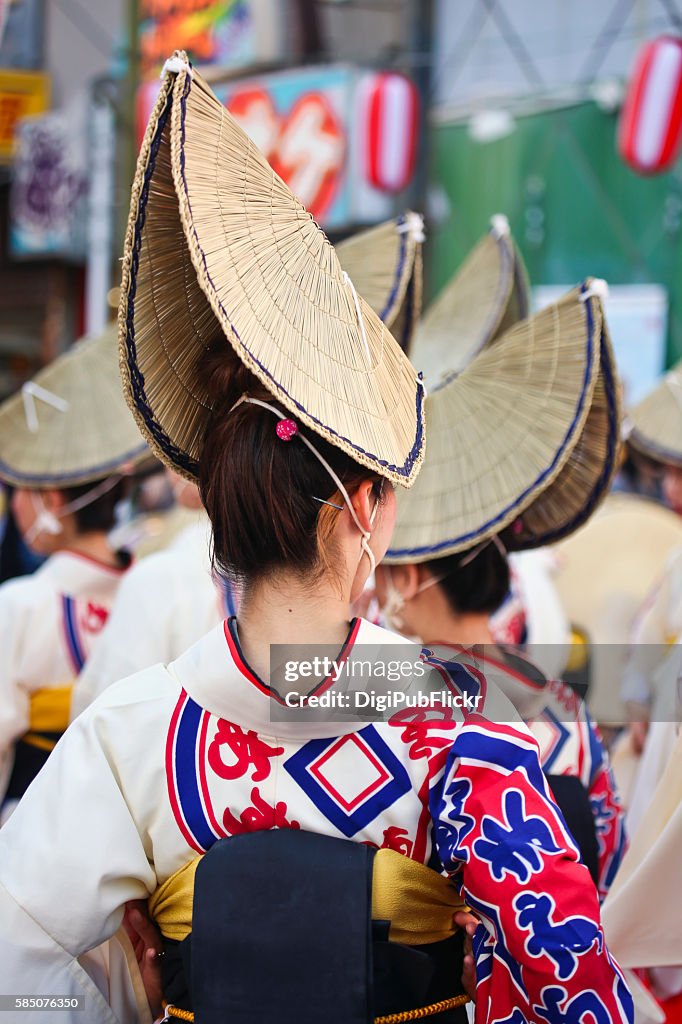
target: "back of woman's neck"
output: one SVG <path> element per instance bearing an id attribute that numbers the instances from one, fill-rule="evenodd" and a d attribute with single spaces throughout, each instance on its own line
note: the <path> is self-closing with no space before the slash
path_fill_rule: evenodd
<path id="1" fill-rule="evenodd" d="M 349 602 L 329 588 L 321 585 L 317 588 L 289 579 L 260 583 L 244 588 L 237 618 L 240 645 L 245 658 L 250 667 L 265 679 L 269 676 L 270 648 L 274 644 L 329 645 L 340 648 L 347 636 L 349 627 Z"/>
<path id="2" fill-rule="evenodd" d="M 490 628 L 488 615 L 484 613 L 467 613 L 458 615 L 451 615 L 441 621 L 433 621 L 429 629 L 430 637 L 425 643 L 435 643 L 439 642 L 459 644 L 464 646 L 490 644 L 494 642 Z"/>
<path id="3" fill-rule="evenodd" d="M 109 543 L 106 532 L 97 531 L 72 537 L 65 546 L 65 550 L 78 554 L 112 568 L 121 568 L 121 563 L 117 552 L 113 550 Z"/>

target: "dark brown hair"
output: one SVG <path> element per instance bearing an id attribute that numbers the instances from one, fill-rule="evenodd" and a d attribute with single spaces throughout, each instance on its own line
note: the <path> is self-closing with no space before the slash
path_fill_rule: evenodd
<path id="1" fill-rule="evenodd" d="M 333 568 L 334 554 L 331 535 L 339 511 L 314 499 L 325 499 L 341 506 L 345 503 L 328 472 L 300 440 L 281 441 L 276 433 L 277 418 L 270 411 L 246 402 L 232 409 L 243 393 L 283 409 L 283 417 L 295 419 L 282 405 L 246 368 L 230 359 L 223 342 L 205 354 L 201 374 L 210 392 L 214 407 L 205 433 L 199 469 L 200 493 L 213 527 L 213 561 L 215 569 L 234 581 L 250 580 L 285 569 L 305 575 Z M 350 494 L 362 481 L 371 480 L 379 497 L 381 477 L 367 469 L 311 431 L 299 425 L 323 457 L 330 464 Z"/>
<path id="2" fill-rule="evenodd" d="M 73 513 L 76 523 L 77 530 L 81 534 L 96 532 L 109 532 L 116 524 L 116 505 L 127 497 L 130 484 L 127 479 L 122 479 L 109 490 L 93 501 Z M 95 481 L 82 485 L 62 489 L 65 500 L 69 503 L 86 495 L 98 486 L 101 481 Z"/>
<path id="3" fill-rule="evenodd" d="M 439 585 L 446 597 L 451 608 L 456 614 L 479 613 L 492 614 L 498 609 L 508 595 L 510 586 L 510 576 L 508 560 L 493 542 L 485 545 L 479 553 L 469 562 L 463 565 L 461 561 L 466 560 L 466 553 L 460 553 L 429 562 L 428 567 L 433 576 L 444 576 Z"/>

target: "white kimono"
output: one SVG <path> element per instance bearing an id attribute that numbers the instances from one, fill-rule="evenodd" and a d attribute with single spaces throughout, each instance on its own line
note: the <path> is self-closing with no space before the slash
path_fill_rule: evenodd
<path id="1" fill-rule="evenodd" d="M 665 659 L 652 673 L 651 678 L 653 693 L 650 722 L 642 754 L 638 759 L 629 797 L 627 825 L 633 834 L 637 830 L 649 807 L 653 793 L 665 771 L 678 738 L 681 718 L 679 694 L 679 681 L 682 674 L 682 646 L 678 643 L 668 648 Z"/>
<path id="2" fill-rule="evenodd" d="M 141 559 L 128 573 L 120 588 L 98 648 L 75 681 L 72 702 L 72 720 L 111 684 L 135 672 L 160 662 L 166 664 L 173 660 L 221 621 L 226 616 L 234 613 L 231 590 L 212 577 L 210 563 L 210 522 L 203 516 L 179 534 L 167 549 Z"/>
<path id="3" fill-rule="evenodd" d="M 675 643 L 682 635 L 682 549 L 677 548 L 668 559 L 664 575 L 645 601 L 637 616 L 631 635 L 631 646 L 624 676 L 621 694 L 622 699 L 645 705 L 653 704 L 651 711 L 651 719 L 656 721 L 656 707 L 657 687 L 655 683 L 656 670 L 661 666 L 667 655 L 667 647 Z M 658 720 L 664 720 L 660 714 Z"/>
<path id="4" fill-rule="evenodd" d="M 682 990 L 680 966 L 682 962 L 682 919 L 679 912 L 679 893 L 682 886 L 682 859 L 679 854 L 682 843 L 682 736 L 678 738 L 657 786 L 649 793 L 649 801 L 611 892 L 604 904 L 604 920 L 608 938 L 624 967 L 648 968 L 656 981 L 659 994 L 665 998 Z"/>
<path id="5" fill-rule="evenodd" d="M 39 691 L 70 686 L 99 641 L 112 603 L 125 572 L 75 553 L 63 551 L 52 555 L 34 574 L 7 581 L 0 588 L 0 804 L 6 791 L 12 768 L 14 743 L 30 730 L 32 703 L 35 709 Z"/>
<path id="6" fill-rule="evenodd" d="M 649 806 L 652 795 L 667 766 L 668 760 L 677 741 L 680 718 L 680 706 L 678 680 L 682 671 L 682 648 L 679 643 L 682 636 L 682 549 L 676 549 L 668 560 L 664 576 L 645 602 L 636 620 L 621 694 L 623 699 L 648 706 L 650 724 L 644 748 L 634 772 L 628 797 L 628 825 L 632 832 L 636 831 Z"/>
<path id="7" fill-rule="evenodd" d="M 221 837 L 262 829 L 296 828 L 391 848 L 426 864 L 434 853 L 485 921 L 477 948 L 479 985 L 476 1024 L 511 1019 L 515 1011 L 534 1021 L 537 1006 L 549 1013 L 593 1013 L 606 1024 L 631 1022 L 631 1000 L 618 970 L 603 944 L 596 891 L 549 797 L 533 740 L 523 726 L 514 726 L 446 706 L 432 714 L 410 706 L 379 722 L 277 720 L 273 712 L 280 699 L 244 662 L 233 622 L 215 629 L 168 667 L 157 665 L 111 687 L 73 723 L 0 837 L 0 992 L 86 995 L 86 1011 L 62 1011 L 61 1024 L 131 1024 L 140 1017 L 117 1015 L 76 958 L 115 933 L 128 900 L 144 897 Z M 363 620 L 355 619 L 342 654 L 348 663 L 365 661 L 369 645 L 400 645 L 401 658 L 417 659 L 420 648 Z M 439 666 L 449 693 L 495 706 L 497 694 L 474 667 L 465 662 L 453 669 Z M 528 899 L 530 890 L 551 895 L 552 905 Z M 21 1021 L 40 1024 L 45 1017 L 26 1011 Z M 326 679 L 313 692 L 323 696 L 333 685 Z M 396 687 L 410 691 L 414 677 Z"/>

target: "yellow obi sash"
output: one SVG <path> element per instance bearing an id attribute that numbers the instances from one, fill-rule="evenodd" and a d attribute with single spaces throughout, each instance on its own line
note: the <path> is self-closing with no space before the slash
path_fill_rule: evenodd
<path id="1" fill-rule="evenodd" d="M 374 857 L 372 889 L 372 919 L 390 921 L 389 939 L 393 942 L 409 945 L 420 945 L 446 940 L 458 930 L 453 920 L 454 913 L 468 908 L 457 892 L 451 881 L 430 868 L 390 849 L 379 849 Z M 195 871 L 201 858 L 195 858 L 168 878 L 149 899 L 150 913 L 165 938 L 181 942 L 191 931 Z"/>
<path id="2" fill-rule="evenodd" d="M 587 666 L 589 655 L 589 640 L 587 634 L 581 629 L 575 626 L 571 626 L 571 632 L 570 645 L 568 653 L 568 657 L 565 669 L 567 672 L 576 673 L 584 671 Z"/>
<path id="3" fill-rule="evenodd" d="M 53 749 L 57 741 L 54 734 L 61 735 L 69 725 L 72 688 L 72 684 L 60 687 L 47 687 L 34 692 L 30 698 L 30 723 L 29 730 L 22 738 L 23 742 L 48 752 Z"/>

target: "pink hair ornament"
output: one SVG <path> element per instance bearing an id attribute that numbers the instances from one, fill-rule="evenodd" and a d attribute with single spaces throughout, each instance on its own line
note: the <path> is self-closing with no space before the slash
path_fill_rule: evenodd
<path id="1" fill-rule="evenodd" d="M 298 424 L 292 419 L 288 418 L 284 418 L 279 420 L 276 425 L 276 433 L 279 439 L 286 442 L 291 441 L 299 432 Z"/>

